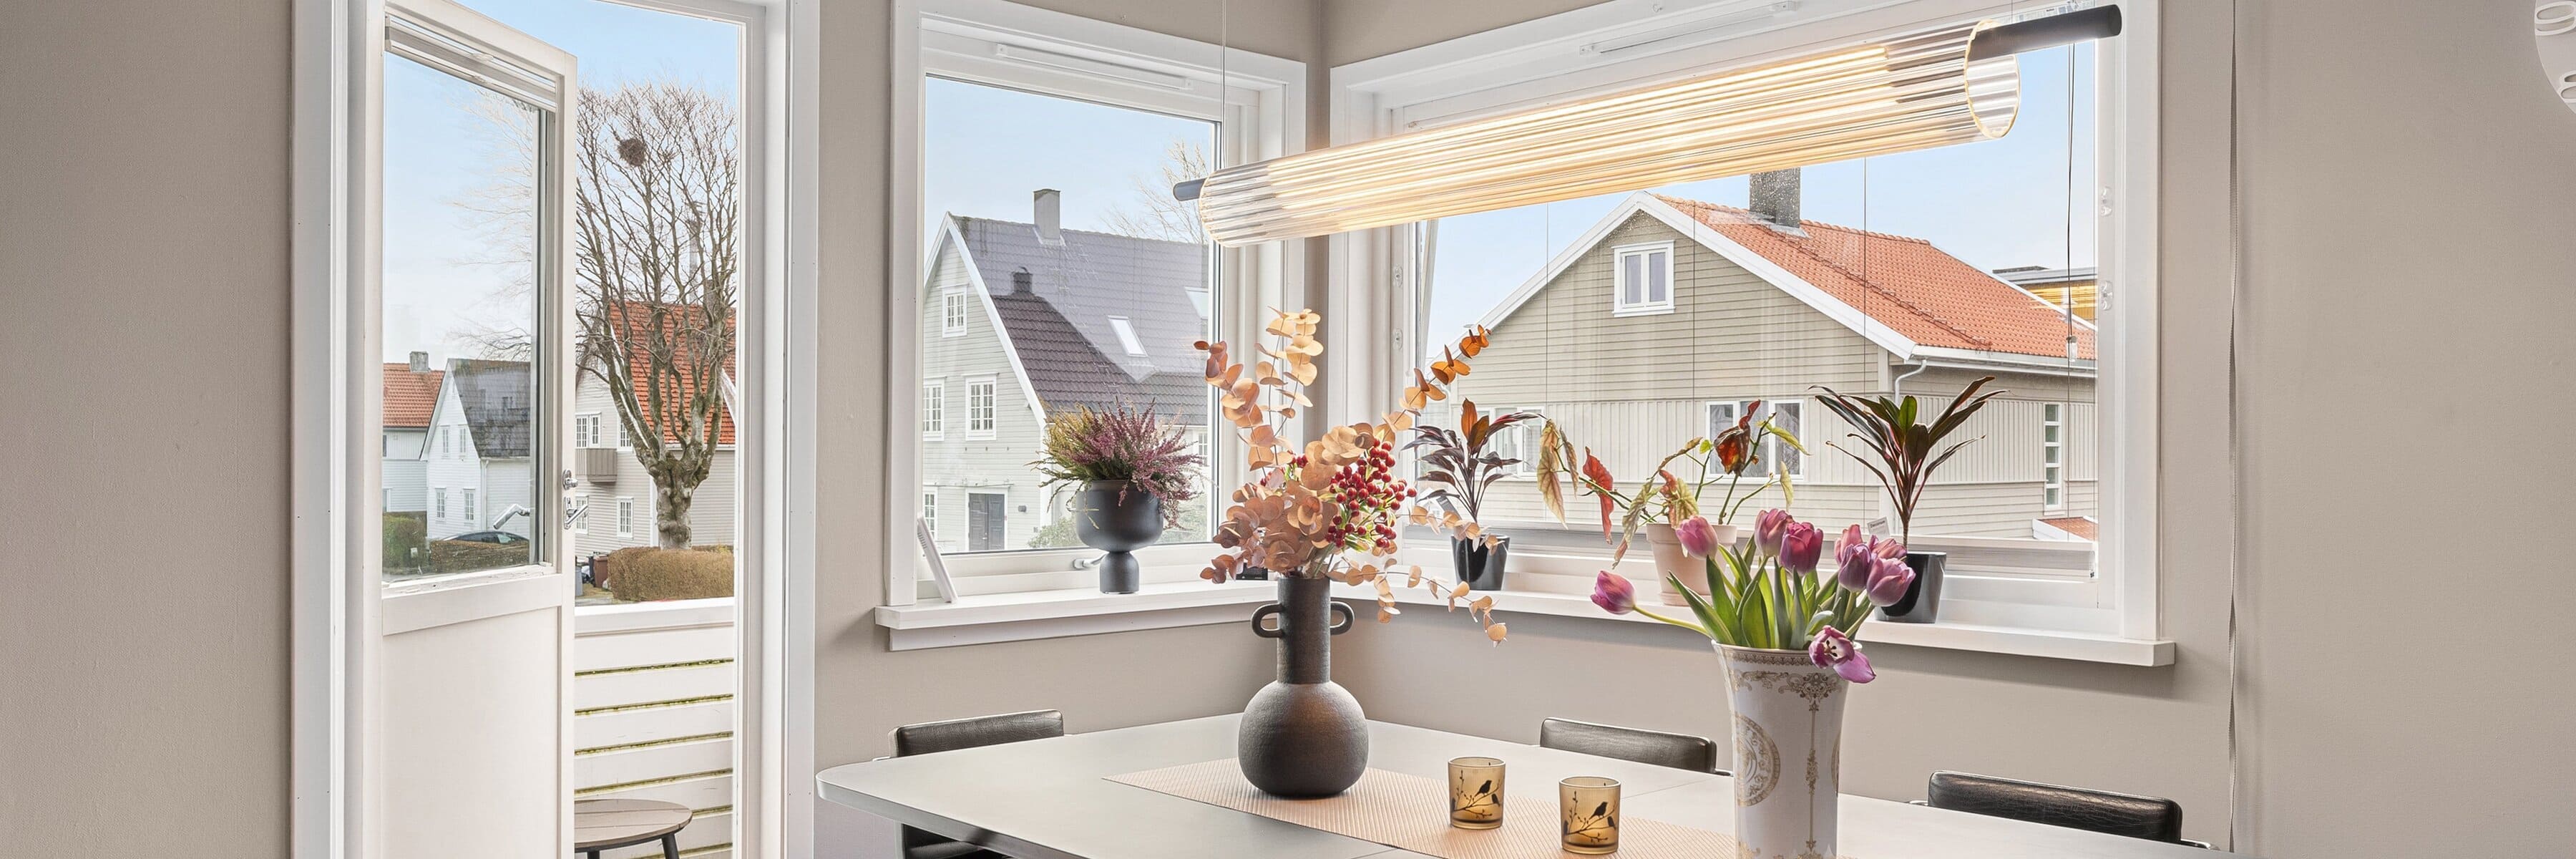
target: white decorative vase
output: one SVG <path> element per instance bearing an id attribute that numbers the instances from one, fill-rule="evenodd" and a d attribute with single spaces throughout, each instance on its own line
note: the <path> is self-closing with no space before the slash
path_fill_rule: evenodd
<path id="1" fill-rule="evenodd" d="M 1848 683 L 1829 668 L 1814 666 L 1805 652 L 1746 648 L 1720 644 L 1715 646 L 1725 665 L 1733 711 L 1734 780 L 1736 789 L 1735 833 L 1742 859 L 1835 859 L 1837 855 L 1838 798 L 1841 727 Z"/>
<path id="2" fill-rule="evenodd" d="M 1660 600 L 1664 605 L 1675 606 L 1687 605 L 1687 601 L 1667 577 L 1677 577 L 1699 595 L 1707 597 L 1705 561 L 1687 556 L 1673 526 L 1659 523 L 1643 525 L 1641 531 L 1652 551 Z M 1739 535 L 1738 526 L 1731 524 L 1713 524 L 1720 546 L 1733 546 Z"/>

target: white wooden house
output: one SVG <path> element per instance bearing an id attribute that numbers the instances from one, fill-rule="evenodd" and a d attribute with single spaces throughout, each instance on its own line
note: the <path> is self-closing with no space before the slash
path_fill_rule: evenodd
<path id="1" fill-rule="evenodd" d="M 489 530 L 504 531 L 524 537 L 531 535 L 529 508 L 534 487 L 530 456 L 532 370 L 527 362 L 478 359 L 452 359 L 444 372 L 427 429 L 422 471 L 427 490 L 427 527 L 430 540 Z"/>

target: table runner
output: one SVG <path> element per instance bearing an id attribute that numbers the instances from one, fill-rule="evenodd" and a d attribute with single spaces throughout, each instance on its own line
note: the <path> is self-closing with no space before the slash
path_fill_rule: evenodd
<path id="1" fill-rule="evenodd" d="M 1461 830 L 1448 824 L 1446 787 L 1441 780 L 1370 768 L 1351 789 L 1336 797 L 1311 800 L 1282 799 L 1263 794 L 1246 781 L 1232 758 L 1106 777 L 1111 781 L 1446 859 L 1561 859 L 1572 855 L 1560 849 L 1555 784 L 1527 785 L 1507 779 L 1503 826 L 1489 830 Z M 1622 822 L 1620 855 L 1645 859 L 1736 857 L 1736 845 L 1732 836 L 1629 815 Z"/>

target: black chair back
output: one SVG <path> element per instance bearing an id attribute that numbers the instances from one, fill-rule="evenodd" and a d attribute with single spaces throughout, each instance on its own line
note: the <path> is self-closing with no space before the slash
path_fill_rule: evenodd
<path id="1" fill-rule="evenodd" d="M 2173 800 L 1948 771 L 1937 771 L 1929 778 L 1927 805 L 1940 808 L 2171 843 L 2181 843 L 2182 808 Z"/>
<path id="2" fill-rule="evenodd" d="M 1539 743 L 1541 747 L 1575 752 L 1706 773 L 1728 774 L 1718 764 L 1717 745 L 1704 737 L 1552 718 L 1542 721 Z"/>
<path id="3" fill-rule="evenodd" d="M 1062 713 L 1056 710 L 1040 710 L 900 726 L 893 733 L 896 758 L 1064 736 Z M 902 842 L 907 858 L 999 856 L 975 849 L 936 834 L 906 826 L 902 830 Z"/>

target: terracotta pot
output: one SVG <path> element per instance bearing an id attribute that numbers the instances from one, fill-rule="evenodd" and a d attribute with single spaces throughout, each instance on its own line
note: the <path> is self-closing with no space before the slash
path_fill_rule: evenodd
<path id="1" fill-rule="evenodd" d="M 1676 576 L 1702 596 L 1708 596 L 1705 562 L 1686 555 L 1673 527 L 1665 524 L 1646 524 L 1640 530 L 1651 548 L 1656 570 L 1654 578 L 1660 583 L 1658 590 L 1660 600 L 1664 605 L 1677 606 L 1687 605 L 1687 600 L 1672 585 L 1667 576 Z M 1740 534 L 1738 527 L 1732 524 L 1713 524 L 1721 546 L 1733 546 Z"/>
<path id="2" fill-rule="evenodd" d="M 1844 706 L 1849 684 L 1831 669 L 1812 665 L 1806 652 L 1747 648 L 1716 644 L 1727 674 L 1733 720 L 1735 806 L 1734 831 L 1742 857 L 1831 857 L 1837 854 L 1840 744 Z"/>

